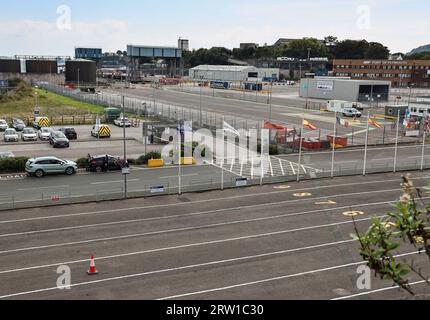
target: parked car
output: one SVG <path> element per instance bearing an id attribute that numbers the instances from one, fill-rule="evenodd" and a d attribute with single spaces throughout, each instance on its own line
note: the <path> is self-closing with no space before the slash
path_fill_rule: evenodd
<path id="1" fill-rule="evenodd" d="M 123 127 L 123 126 L 127 127 L 131 127 L 132 125 L 131 121 L 127 118 L 119 118 L 115 120 L 114 119 L 114 124 L 119 127 Z"/>
<path id="2" fill-rule="evenodd" d="M 9 126 L 6 121 L 7 120 L 1 119 L 0 120 L 0 131 L 4 131 L 9 128 Z"/>
<path id="3" fill-rule="evenodd" d="M 53 131 L 51 133 L 49 141 L 51 145 L 55 148 L 69 148 L 70 144 L 68 139 L 67 138 L 62 132 L 58 131 Z"/>
<path id="4" fill-rule="evenodd" d="M 76 163 L 72 161 L 66 160 L 62 160 L 55 157 L 41 157 L 39 158 L 29 159 L 26 164 L 25 170 L 29 175 L 34 176 L 40 178 L 46 175 L 55 174 L 61 174 L 72 175 L 76 173 L 78 169 L 78 167 Z"/>
<path id="5" fill-rule="evenodd" d="M 12 128 L 13 128 L 17 131 L 23 131 L 26 127 L 25 123 L 22 120 L 17 118 L 13 118 L 12 121 Z"/>
<path id="6" fill-rule="evenodd" d="M 15 155 L 11 152 L 0 152 L 0 159 L 15 158 Z"/>
<path id="7" fill-rule="evenodd" d="M 34 129 L 32 128 L 25 128 L 22 132 L 21 137 L 23 141 L 37 141 L 37 137 L 38 137 Z"/>
<path id="8" fill-rule="evenodd" d="M 362 113 L 356 109 L 354 108 L 347 108 L 343 109 L 343 115 L 346 117 L 353 117 L 360 118 L 362 115 Z"/>
<path id="9" fill-rule="evenodd" d="M 38 133 L 39 139 L 45 141 L 49 141 L 51 133 L 53 132 L 53 129 L 49 127 L 44 127 L 40 129 Z"/>
<path id="10" fill-rule="evenodd" d="M 63 133 L 69 140 L 77 140 L 77 133 L 75 129 L 71 127 L 64 127 L 66 128 L 61 128 L 59 131 Z"/>
<path id="11" fill-rule="evenodd" d="M 7 142 L 18 142 L 19 140 L 19 136 L 17 132 L 14 128 L 7 128 L 4 134 L 4 141 Z"/>
<path id="12" fill-rule="evenodd" d="M 111 171 L 115 171 L 122 170 L 120 159 L 121 158 L 109 155 L 100 155 L 96 156 L 93 156 L 88 159 L 89 161 L 87 168 L 87 171 L 96 172 Z M 107 159 L 107 167 L 106 169 L 105 165 Z"/>

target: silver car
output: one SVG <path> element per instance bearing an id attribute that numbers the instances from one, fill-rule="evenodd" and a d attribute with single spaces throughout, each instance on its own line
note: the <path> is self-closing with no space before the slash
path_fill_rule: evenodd
<path id="1" fill-rule="evenodd" d="M 38 135 L 40 140 L 47 141 L 50 139 L 51 134 L 53 131 L 53 129 L 49 127 L 44 127 L 39 130 Z"/>
<path id="2" fill-rule="evenodd" d="M 3 119 L 0 119 L 0 131 L 4 131 L 9 128 L 7 121 Z"/>
<path id="3" fill-rule="evenodd" d="M 28 174 L 40 178 L 46 175 L 57 174 L 61 174 L 72 175 L 76 173 L 78 169 L 78 167 L 76 163 L 72 161 L 67 160 L 63 160 L 55 157 L 41 157 L 39 158 L 29 159 L 26 164 L 26 168 L 25 169 Z"/>
<path id="4" fill-rule="evenodd" d="M 15 129 L 11 128 L 8 129 L 7 128 L 4 134 L 4 141 L 7 142 L 18 142 L 19 140 L 19 136 Z"/>
<path id="5" fill-rule="evenodd" d="M 37 141 L 38 136 L 33 128 L 25 128 L 22 132 L 21 136 L 23 141 Z"/>

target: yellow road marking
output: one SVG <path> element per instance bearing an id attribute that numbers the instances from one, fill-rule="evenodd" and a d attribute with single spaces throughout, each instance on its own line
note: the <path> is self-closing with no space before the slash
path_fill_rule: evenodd
<path id="1" fill-rule="evenodd" d="M 349 217 L 354 217 L 362 215 L 364 215 L 364 212 L 358 211 L 346 211 L 348 212 L 344 212 L 343 215 Z"/>
<path id="2" fill-rule="evenodd" d="M 317 202 L 314 204 L 319 205 L 333 205 L 337 204 L 337 202 L 330 200 L 329 201 L 321 202 Z"/>
<path id="3" fill-rule="evenodd" d="M 292 187 L 287 185 L 282 185 L 280 186 L 275 186 L 274 189 L 289 189 Z"/>
<path id="4" fill-rule="evenodd" d="M 293 197 L 308 197 L 313 195 L 310 193 L 297 193 L 293 195 L 295 196 Z"/>

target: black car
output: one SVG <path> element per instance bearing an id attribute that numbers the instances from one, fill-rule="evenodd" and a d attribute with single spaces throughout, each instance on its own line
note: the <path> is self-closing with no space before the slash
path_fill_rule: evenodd
<path id="1" fill-rule="evenodd" d="M 22 120 L 17 118 L 13 118 L 12 121 L 12 128 L 13 128 L 17 131 L 23 131 L 26 127 L 25 123 Z"/>
<path id="2" fill-rule="evenodd" d="M 62 132 L 59 131 L 55 131 L 51 133 L 49 140 L 50 144 L 55 148 L 69 148 L 70 144 L 69 145 L 69 141 L 67 138 Z"/>
<path id="3" fill-rule="evenodd" d="M 59 131 L 63 133 L 69 140 L 77 140 L 77 133 L 75 129 L 71 127 L 64 127 L 66 128 L 61 128 Z"/>
<path id="4" fill-rule="evenodd" d="M 119 157 L 116 157 L 108 155 L 100 155 L 98 156 L 91 156 L 86 160 L 88 161 L 87 166 L 87 171 L 95 172 L 116 171 L 122 170 L 121 162 Z"/>

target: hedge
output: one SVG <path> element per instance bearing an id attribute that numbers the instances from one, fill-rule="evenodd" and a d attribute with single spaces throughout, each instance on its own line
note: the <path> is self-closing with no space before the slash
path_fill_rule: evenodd
<path id="1" fill-rule="evenodd" d="M 24 172 L 26 163 L 27 162 L 29 158 L 25 157 L 19 157 L 15 158 L 12 158 L 0 159 L 0 173 L 17 173 Z"/>

